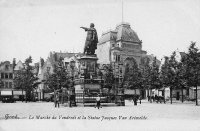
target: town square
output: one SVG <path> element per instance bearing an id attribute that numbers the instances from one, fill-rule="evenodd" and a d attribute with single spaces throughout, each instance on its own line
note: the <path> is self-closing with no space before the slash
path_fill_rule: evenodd
<path id="1" fill-rule="evenodd" d="M 195 131 L 200 130 L 200 92 L 200 16 L 200 2 L 197 0 L 179 0 L 175 1 L 161 0 L 141 0 L 110 0 L 109 2 L 104 0 L 85 0 L 85 4 L 80 0 L 73 1 L 57 0 L 47 0 L 43 1 L 37 0 L 30 0 L 8 1 L 0 0 L 0 96 L 0 130 L 11 130 L 15 131 L 22 130 L 137 130 L 182 130 L 180 131 L 189 130 Z"/>
<path id="2" fill-rule="evenodd" d="M 133 129 L 140 130 L 175 130 L 189 130 L 198 131 L 199 129 L 200 107 L 195 107 L 194 103 L 187 102 L 184 104 L 177 102 L 172 105 L 170 103 L 162 104 L 154 103 L 150 103 L 146 101 L 142 101 L 142 103 L 135 107 L 133 101 L 126 101 L 126 106 L 105 105 L 99 110 L 98 110 L 92 106 L 82 107 L 81 106 L 70 108 L 63 106 L 59 108 L 54 108 L 53 103 L 45 102 L 39 102 L 21 103 L 23 102 L 11 103 L 0 103 L 1 108 L 0 117 L 1 129 L 4 130 L 16 131 L 17 130 L 30 130 L 32 129 L 41 131 L 46 129 L 47 130 L 80 130 L 80 128 L 83 130 L 96 130 L 95 124 L 100 130 L 107 130 L 111 128 L 117 130 L 120 128 L 127 130 Z M 12 123 L 15 128 L 8 126 Z M 62 123 L 67 126 L 62 126 L 58 123 Z M 6 114 L 7 116 L 7 120 L 5 120 Z M 113 125 L 118 124 L 118 127 Z M 181 123 L 185 124 L 187 125 L 181 125 Z M 69 126 L 69 123 L 73 125 Z M 141 123 L 146 125 L 145 127 Z M 13 103 L 14 105 L 14 110 L 13 107 Z M 25 126 L 25 124 L 29 126 Z"/>

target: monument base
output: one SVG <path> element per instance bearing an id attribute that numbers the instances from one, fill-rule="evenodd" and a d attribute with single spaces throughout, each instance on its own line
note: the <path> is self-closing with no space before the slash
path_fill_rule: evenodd
<path id="1" fill-rule="evenodd" d="M 97 62 L 98 58 L 97 58 L 96 54 L 92 55 L 86 55 L 82 56 L 79 60 L 81 68 L 81 76 L 84 76 L 84 79 L 92 79 L 97 76 L 96 67 L 97 69 Z"/>

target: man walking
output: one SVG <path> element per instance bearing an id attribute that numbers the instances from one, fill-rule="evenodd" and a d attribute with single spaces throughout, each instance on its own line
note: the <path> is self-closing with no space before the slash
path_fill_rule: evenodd
<path id="1" fill-rule="evenodd" d="M 99 110 L 100 107 L 100 99 L 101 99 L 99 94 L 98 94 L 96 99 L 97 105 L 96 105 Z"/>
<path id="2" fill-rule="evenodd" d="M 57 104 L 59 109 L 59 95 L 60 94 L 56 93 L 55 98 L 55 107 L 57 107 Z"/>

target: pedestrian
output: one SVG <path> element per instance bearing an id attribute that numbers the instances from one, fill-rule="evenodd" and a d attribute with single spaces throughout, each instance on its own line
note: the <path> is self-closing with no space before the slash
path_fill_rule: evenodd
<path id="1" fill-rule="evenodd" d="M 135 96 L 133 94 L 132 100 L 132 104 L 134 102 Z"/>
<path id="2" fill-rule="evenodd" d="M 134 101 L 134 105 L 137 106 L 137 100 L 138 100 L 136 96 L 134 96 L 133 101 Z"/>
<path id="3" fill-rule="evenodd" d="M 158 104 L 159 99 L 157 95 L 155 95 L 155 99 Z"/>
<path id="4" fill-rule="evenodd" d="M 98 109 L 100 108 L 101 104 L 100 103 L 100 99 L 101 99 L 99 94 L 98 94 L 96 99 L 97 105 L 96 105 Z"/>
<path id="5" fill-rule="evenodd" d="M 57 93 L 56 92 L 55 99 L 55 107 L 57 107 L 57 105 L 59 109 L 59 94 Z"/>
<path id="6" fill-rule="evenodd" d="M 72 95 L 69 95 L 69 107 L 72 107 Z"/>
<path id="7" fill-rule="evenodd" d="M 139 97 L 140 103 L 141 105 L 141 101 L 142 97 L 140 95 Z"/>

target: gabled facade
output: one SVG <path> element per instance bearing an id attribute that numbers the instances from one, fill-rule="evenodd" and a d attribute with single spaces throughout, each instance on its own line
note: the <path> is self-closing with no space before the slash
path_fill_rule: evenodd
<path id="1" fill-rule="evenodd" d="M 2 62 L 0 65 L 0 75 L 1 73 L 0 78 L 3 83 L 2 88 L 5 89 L 10 89 L 14 88 L 13 79 L 13 64 L 12 64 L 8 61 L 4 61 L 6 62 Z"/>
<path id="2" fill-rule="evenodd" d="M 47 86 L 45 83 L 45 82 L 48 78 L 50 74 L 54 73 L 55 64 L 56 66 L 61 56 L 63 59 L 63 64 L 68 72 L 70 73 L 70 75 L 76 76 L 79 74 L 76 72 L 80 71 L 78 69 L 77 57 L 81 56 L 83 54 L 81 53 L 71 53 L 65 52 L 67 53 L 57 52 L 50 52 L 50 53 L 49 57 L 48 57 L 45 62 L 43 59 L 40 60 L 39 65 L 38 78 L 39 76 L 39 82 L 41 82 L 42 83 L 38 86 L 37 93 L 38 91 L 38 96 L 40 100 L 45 98 L 47 94 L 45 94 L 44 90 L 49 88 Z M 75 61 L 75 66 L 73 70 L 72 69 L 71 70 L 70 63 L 72 60 Z"/>

